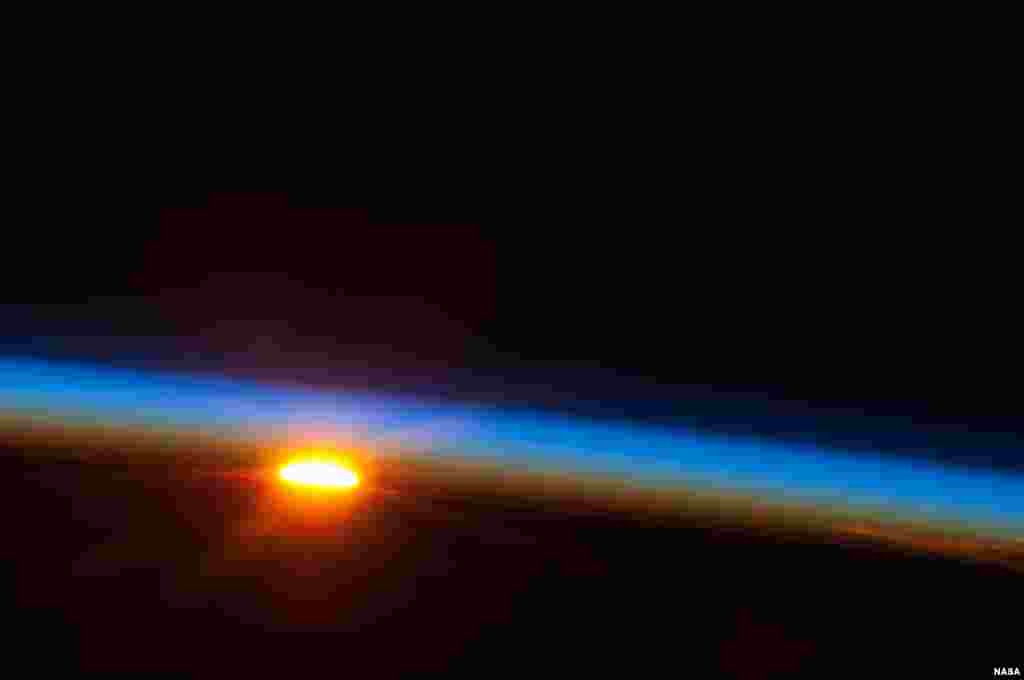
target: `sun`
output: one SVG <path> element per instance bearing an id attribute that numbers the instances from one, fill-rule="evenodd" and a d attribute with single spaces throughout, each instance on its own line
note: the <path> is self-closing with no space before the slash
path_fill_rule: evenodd
<path id="1" fill-rule="evenodd" d="M 278 475 L 281 481 L 293 486 L 337 490 L 352 489 L 358 486 L 360 482 L 359 474 L 350 467 L 336 461 L 312 459 L 302 459 L 288 462 L 279 469 Z"/>

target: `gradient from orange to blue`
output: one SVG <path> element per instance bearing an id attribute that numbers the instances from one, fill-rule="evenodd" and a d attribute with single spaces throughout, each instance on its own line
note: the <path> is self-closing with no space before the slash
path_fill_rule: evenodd
<path id="1" fill-rule="evenodd" d="M 226 379 L 150 373 L 92 365 L 19 358 L 0 359 L 0 412 L 8 417 L 42 417 L 57 424 L 67 419 L 124 427 L 158 427 L 279 441 L 310 426 L 405 456 L 484 462 L 512 470 L 540 470 L 585 477 L 595 475 L 640 487 L 689 488 L 716 493 L 743 492 L 777 502 L 886 514 L 911 520 L 964 522 L 1005 535 L 1024 538 L 1024 478 L 1014 473 L 906 459 L 892 455 L 852 453 L 807 445 L 795 446 L 774 441 L 708 435 L 688 430 L 578 419 L 546 412 L 451 404 L 417 399 L 275 387 Z"/>

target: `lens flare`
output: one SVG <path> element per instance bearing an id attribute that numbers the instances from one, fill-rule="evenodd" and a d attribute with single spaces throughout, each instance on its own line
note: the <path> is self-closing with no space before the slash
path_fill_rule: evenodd
<path id="1" fill-rule="evenodd" d="M 350 468 L 336 462 L 313 460 L 292 461 L 279 469 L 279 478 L 284 482 L 292 485 L 322 489 L 350 489 L 358 486 L 360 480 L 358 474 Z"/>

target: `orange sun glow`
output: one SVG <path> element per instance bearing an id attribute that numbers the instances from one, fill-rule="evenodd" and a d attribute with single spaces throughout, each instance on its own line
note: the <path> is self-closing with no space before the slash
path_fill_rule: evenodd
<path id="1" fill-rule="evenodd" d="M 360 480 L 358 475 L 353 469 L 337 462 L 322 460 L 296 460 L 283 465 L 279 471 L 279 477 L 282 481 L 295 486 L 308 487 L 323 489 L 350 489 L 359 485 Z"/>

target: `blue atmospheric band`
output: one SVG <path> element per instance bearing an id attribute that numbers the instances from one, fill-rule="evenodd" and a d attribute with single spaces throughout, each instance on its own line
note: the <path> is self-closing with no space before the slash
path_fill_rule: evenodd
<path id="1" fill-rule="evenodd" d="M 964 521 L 1024 533 L 1024 475 L 981 468 L 975 469 L 878 453 L 853 453 L 813 446 L 712 435 L 690 430 L 594 421 L 543 412 L 429 402 L 417 399 L 272 386 L 226 379 L 150 373 L 90 365 L 19 358 L 0 359 L 0 412 L 32 412 L 54 418 L 85 417 L 116 426 L 155 426 L 276 438 L 307 428 L 344 435 L 355 434 L 367 442 L 400 442 L 403 450 L 442 458 L 447 456 L 579 474 L 597 474 L 637 484 L 757 493 L 776 500 L 824 503 L 834 507 L 882 509 L 915 518 Z"/>

